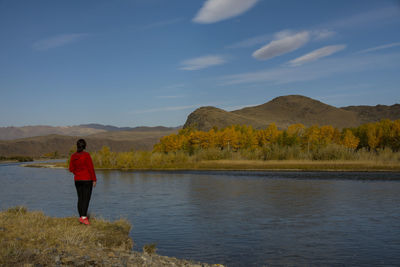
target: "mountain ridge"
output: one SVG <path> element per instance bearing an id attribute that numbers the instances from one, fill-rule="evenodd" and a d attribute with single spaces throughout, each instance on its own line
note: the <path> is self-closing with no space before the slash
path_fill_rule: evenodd
<path id="1" fill-rule="evenodd" d="M 374 122 L 386 118 L 394 120 L 400 118 L 400 105 L 396 104 L 389 106 L 384 105 L 370 106 L 353 106 L 338 108 L 308 97 L 300 95 L 289 95 L 277 97 L 263 104 L 231 111 L 226 111 L 222 109 L 218 109 L 214 107 L 201 107 L 192 112 L 185 123 L 183 128 L 193 127 L 199 130 L 207 131 L 213 127 L 223 128 L 233 124 L 246 124 L 258 129 L 267 127 L 270 123 L 275 123 L 279 128 L 283 129 L 292 124 L 301 123 L 307 126 L 316 125 L 331 125 L 340 129 L 345 128 L 355 127 L 368 122 Z M 230 123 L 233 121 L 239 123 Z"/>
<path id="2" fill-rule="evenodd" d="M 160 131 L 169 131 L 180 127 L 172 127 L 156 126 L 152 127 L 148 126 L 128 127 L 119 127 L 108 125 L 97 124 L 91 123 L 93 124 L 85 124 L 69 126 L 59 126 L 39 125 L 35 125 L 16 127 L 17 126 L 0 127 L 0 140 L 13 140 L 17 139 L 33 137 L 38 136 L 44 136 L 54 134 L 69 136 L 89 136 L 95 134 L 114 132 L 128 131 L 137 132 Z"/>

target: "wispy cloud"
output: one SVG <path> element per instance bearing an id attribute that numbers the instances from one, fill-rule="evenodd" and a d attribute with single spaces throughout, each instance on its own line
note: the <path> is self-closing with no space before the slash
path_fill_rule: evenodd
<path id="1" fill-rule="evenodd" d="M 301 47 L 307 43 L 310 39 L 310 33 L 307 31 L 300 32 L 298 33 L 292 34 L 286 31 L 282 31 L 276 35 L 276 40 L 272 41 L 266 45 L 255 51 L 252 55 L 255 58 L 259 60 L 267 60 L 272 58 L 278 56 L 291 52 Z"/>
<path id="2" fill-rule="evenodd" d="M 270 40 L 271 40 L 272 36 L 271 34 L 267 34 L 265 35 L 261 35 L 250 38 L 237 42 L 226 47 L 227 48 L 241 48 L 252 47 L 266 42 Z"/>
<path id="3" fill-rule="evenodd" d="M 383 45 L 370 48 L 363 50 L 362 50 L 356 53 L 365 53 L 372 52 L 376 51 L 390 48 L 400 46 L 400 42 L 395 42 L 397 43 L 392 43 Z"/>
<path id="4" fill-rule="evenodd" d="M 226 46 L 226 48 L 243 48 L 252 47 L 260 44 L 265 43 L 274 39 L 278 39 L 278 36 L 285 37 L 288 35 L 292 34 L 294 34 L 290 31 L 285 30 L 274 35 L 272 34 L 268 34 L 260 35 L 253 37 L 234 43 L 230 45 Z M 336 32 L 331 30 L 325 29 L 318 29 L 320 30 L 316 30 L 308 31 L 312 40 L 315 41 L 324 40 L 332 37 L 337 34 L 336 33 Z"/>
<path id="5" fill-rule="evenodd" d="M 184 70 L 190 70 L 188 71 L 198 70 L 206 68 L 213 66 L 220 65 L 226 63 L 227 61 L 223 56 L 217 55 L 206 55 L 208 56 L 204 56 L 190 59 L 181 62 L 182 67 L 179 69 Z"/>
<path id="6" fill-rule="evenodd" d="M 309 53 L 290 61 L 289 64 L 292 66 L 299 66 L 309 62 L 315 61 L 321 58 L 326 57 L 342 50 L 346 48 L 346 45 L 333 45 L 329 46 L 326 46 L 319 49 L 317 49 Z"/>
<path id="7" fill-rule="evenodd" d="M 38 50 L 46 50 L 62 46 L 76 42 L 82 39 L 88 35 L 89 34 L 83 33 L 73 33 L 71 34 L 61 34 L 50 37 L 40 40 L 39 40 L 32 44 L 33 49 Z"/>
<path id="8" fill-rule="evenodd" d="M 390 20 L 394 18 L 397 19 L 400 17 L 400 8 L 396 5 L 390 5 L 384 7 L 364 12 L 347 17 L 332 21 L 320 26 L 331 28 L 356 28 L 361 26 L 365 26 L 368 24 L 384 21 Z"/>
<path id="9" fill-rule="evenodd" d="M 393 54 L 377 55 L 371 54 L 328 59 L 322 60 L 296 68 L 288 66 L 283 66 L 276 68 L 263 70 L 255 72 L 251 72 L 229 75 L 221 77 L 221 85 L 227 85 L 253 83 L 283 84 L 295 82 L 299 82 L 315 80 L 339 74 L 349 73 L 353 73 L 376 69 L 398 67 L 400 66 L 400 53 L 391 53 Z"/>
<path id="10" fill-rule="evenodd" d="M 213 23 L 231 18 L 242 14 L 252 8 L 259 0 L 207 0 L 194 18 L 193 22 L 206 24 Z"/>

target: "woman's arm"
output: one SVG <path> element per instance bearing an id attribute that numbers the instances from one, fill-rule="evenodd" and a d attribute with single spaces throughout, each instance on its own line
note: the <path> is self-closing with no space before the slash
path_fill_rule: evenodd
<path id="1" fill-rule="evenodd" d="M 73 156 L 74 155 L 71 155 L 69 163 L 69 171 L 73 173 L 75 168 L 74 164 L 72 163 L 75 161 L 72 160 Z"/>
<path id="2" fill-rule="evenodd" d="M 87 159 L 89 171 L 91 178 L 92 181 L 93 179 L 94 185 L 95 187 L 95 183 L 97 180 L 93 164 L 90 154 L 86 154 L 88 155 L 88 159 Z"/>

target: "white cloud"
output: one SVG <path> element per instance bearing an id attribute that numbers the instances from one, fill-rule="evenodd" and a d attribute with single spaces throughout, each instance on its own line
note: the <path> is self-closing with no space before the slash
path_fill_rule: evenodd
<path id="1" fill-rule="evenodd" d="M 287 31 L 281 31 L 276 36 L 276 40 L 272 41 L 268 44 L 255 51 L 252 55 L 255 58 L 259 60 L 266 60 L 278 56 L 288 53 L 297 49 L 303 46 L 309 41 L 310 37 L 310 33 L 307 31 L 305 31 L 293 34 Z"/>
<path id="2" fill-rule="evenodd" d="M 228 48 L 243 48 L 250 47 L 264 43 L 269 41 L 275 37 L 274 39 L 276 40 L 295 34 L 291 31 L 286 30 L 275 34 L 276 35 L 268 34 L 260 35 L 240 41 L 227 46 L 225 47 Z M 337 34 L 336 33 L 336 32 L 330 30 L 324 29 L 319 29 L 321 30 L 317 30 L 309 31 L 309 32 L 313 41 L 318 41 L 327 39 L 332 37 Z"/>
<path id="3" fill-rule="evenodd" d="M 365 53 L 381 50 L 394 47 L 400 46 L 400 42 L 396 42 L 398 43 L 392 43 L 388 44 L 375 47 L 374 47 L 357 52 L 359 53 Z"/>
<path id="4" fill-rule="evenodd" d="M 257 36 L 247 39 L 240 41 L 226 47 L 227 48 L 242 48 L 251 47 L 259 44 L 264 43 L 270 40 L 272 36 L 270 34 L 268 35 L 261 35 Z"/>
<path id="5" fill-rule="evenodd" d="M 77 41 L 85 37 L 88 34 L 80 33 L 73 33 L 71 34 L 62 34 L 43 39 L 35 42 L 32 47 L 36 50 L 46 50 L 57 47 L 63 46 Z"/>
<path id="6" fill-rule="evenodd" d="M 315 80 L 339 74 L 353 73 L 371 70 L 390 68 L 396 68 L 400 67 L 400 53 L 394 53 L 390 54 L 380 55 L 371 54 L 327 59 L 319 61 L 314 64 L 309 64 L 296 68 L 285 66 L 273 69 L 267 69 L 259 71 L 228 75 L 221 78 L 221 85 L 245 84 L 252 83 L 282 84 Z"/>
<path id="7" fill-rule="evenodd" d="M 197 14 L 193 20 L 194 22 L 199 23 L 205 23 L 203 24 L 213 23 L 237 16 L 247 11 L 253 7 L 259 0 L 207 0 Z"/>
<path id="8" fill-rule="evenodd" d="M 223 64 L 227 62 L 225 58 L 221 56 L 217 55 L 206 55 L 208 56 L 199 57 L 186 60 L 181 63 L 182 67 L 179 69 L 183 70 L 187 70 L 191 71 L 194 70 L 198 70 L 217 65 L 219 65 Z"/>
<path id="9" fill-rule="evenodd" d="M 330 46 L 326 46 L 319 49 L 317 49 L 309 53 L 295 59 L 289 62 L 291 66 L 297 66 L 302 65 L 309 62 L 315 61 L 321 58 L 326 57 L 342 50 L 346 48 L 346 45 L 332 45 Z"/>

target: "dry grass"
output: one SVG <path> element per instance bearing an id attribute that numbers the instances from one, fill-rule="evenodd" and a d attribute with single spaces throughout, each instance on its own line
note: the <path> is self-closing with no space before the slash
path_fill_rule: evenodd
<path id="1" fill-rule="evenodd" d="M 157 250 L 156 245 L 158 244 L 154 243 L 150 243 L 152 244 L 145 244 L 143 247 L 143 252 L 149 254 L 155 254 Z"/>
<path id="2" fill-rule="evenodd" d="M 29 212 L 25 207 L 16 207 L 0 212 L 0 266 L 19 266 L 27 263 L 54 264 L 54 256 L 61 254 L 86 255 L 89 253 L 96 253 L 96 248 L 131 249 L 133 245 L 132 241 L 129 237 L 129 233 L 131 226 L 127 221 L 123 219 L 113 222 L 108 222 L 104 220 L 93 218 L 90 226 L 86 226 L 79 223 L 77 218 L 70 217 L 66 218 L 54 218 L 46 216 L 41 212 Z"/>

